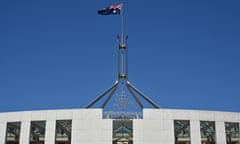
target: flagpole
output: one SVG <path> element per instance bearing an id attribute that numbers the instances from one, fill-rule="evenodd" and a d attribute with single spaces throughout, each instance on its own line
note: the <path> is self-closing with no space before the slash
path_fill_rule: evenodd
<path id="1" fill-rule="evenodd" d="M 123 0 L 121 2 L 122 7 L 121 14 L 121 23 L 122 37 L 122 44 L 124 44 L 124 11 L 123 4 Z"/>

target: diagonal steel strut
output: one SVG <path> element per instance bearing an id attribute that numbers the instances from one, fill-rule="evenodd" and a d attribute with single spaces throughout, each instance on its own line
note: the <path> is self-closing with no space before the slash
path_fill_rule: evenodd
<path id="1" fill-rule="evenodd" d="M 105 108 L 106 105 L 113 95 L 117 89 L 118 87 L 118 85 L 116 85 L 110 94 L 104 102 L 101 107 L 101 108 Z"/>
<path id="2" fill-rule="evenodd" d="M 144 95 L 141 91 L 136 88 L 128 81 L 127 80 L 127 85 L 133 90 L 141 96 L 154 107 L 158 109 L 161 108 L 156 104 L 148 97 Z"/>
<path id="3" fill-rule="evenodd" d="M 84 107 L 86 108 L 90 108 L 97 102 L 101 99 L 114 88 L 117 87 L 117 86 L 119 83 L 118 79 L 111 87 L 106 90 L 100 95 L 86 106 Z"/>
<path id="4" fill-rule="evenodd" d="M 126 85 L 126 86 L 133 97 L 141 109 L 145 108 L 144 107 L 143 105 L 134 93 L 132 89 L 131 90 L 130 86 Z"/>

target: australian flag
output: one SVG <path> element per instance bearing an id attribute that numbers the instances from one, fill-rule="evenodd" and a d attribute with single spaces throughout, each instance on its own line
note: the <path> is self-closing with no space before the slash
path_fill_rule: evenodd
<path id="1" fill-rule="evenodd" d="M 103 15 L 119 15 L 121 13 L 122 5 L 123 4 L 120 4 L 116 5 L 112 5 L 104 9 L 98 11 L 98 14 Z"/>

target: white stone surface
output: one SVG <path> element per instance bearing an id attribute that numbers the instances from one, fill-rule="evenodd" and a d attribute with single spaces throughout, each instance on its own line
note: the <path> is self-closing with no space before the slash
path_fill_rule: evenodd
<path id="1" fill-rule="evenodd" d="M 46 144 L 54 144 L 55 142 L 55 135 L 56 121 L 55 120 L 47 119 L 46 121 L 46 125 L 45 140 Z"/>
<path id="2" fill-rule="evenodd" d="M 190 122 L 190 126 L 191 136 L 190 134 L 191 139 L 191 143 L 194 144 L 201 144 L 201 140 L 200 127 L 200 122 L 197 120 L 193 120 L 191 121 Z"/>
<path id="3" fill-rule="evenodd" d="M 216 138 L 217 144 L 225 144 L 226 142 L 226 138 L 225 137 L 226 135 L 225 130 L 225 126 L 224 122 L 220 122 L 218 120 L 215 124 L 216 126 L 216 130 L 217 134 L 216 132 Z"/>
<path id="4" fill-rule="evenodd" d="M 0 122 L 0 143 L 3 144 L 4 144 L 5 140 L 6 128 L 6 123 L 4 122 Z"/>
<path id="5" fill-rule="evenodd" d="M 29 143 L 29 139 L 30 131 L 29 133 L 30 127 L 30 120 L 25 120 L 27 121 L 23 121 L 21 122 L 20 137 L 20 142 L 21 144 L 25 144 Z"/>
<path id="6" fill-rule="evenodd" d="M 102 119 L 102 109 L 68 109 L 66 110 L 52 110 L 36 111 L 14 112 L 10 112 L 0 113 L 0 143 L 5 143 L 5 138 L 7 122 L 21 122 L 21 127 L 20 144 L 28 144 L 29 142 L 30 127 L 31 121 L 43 120 L 47 121 L 46 122 L 45 144 L 55 144 L 55 136 L 56 120 L 72 120 L 72 144 L 112 144 L 112 129 L 113 119 Z M 226 144 L 225 131 L 225 122 L 236 122 L 240 123 L 240 113 L 227 112 L 188 110 L 164 109 L 143 109 L 143 119 L 133 119 L 133 138 L 134 144 L 174 144 L 174 127 L 173 120 L 190 120 L 191 144 L 201 144 L 200 125 L 200 121 L 215 121 L 217 144 Z"/>

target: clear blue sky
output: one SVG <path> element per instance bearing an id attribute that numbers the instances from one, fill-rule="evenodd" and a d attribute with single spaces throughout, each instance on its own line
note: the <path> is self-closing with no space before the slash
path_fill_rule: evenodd
<path id="1" fill-rule="evenodd" d="M 116 69 L 117 45 L 116 36 L 121 34 L 120 16 L 103 16 L 96 14 L 97 10 L 119 2 L 115 0 L 73 0 L 69 1 L 59 0 L 0 0 L 0 112 L 14 111 L 74 108 L 82 108 L 116 81 Z M 125 20 L 125 32 L 129 37 L 128 47 L 129 51 L 129 80 L 163 108 L 193 109 L 208 110 L 230 111 L 239 112 L 240 108 L 240 0 L 203 0 L 199 1 L 189 0 L 141 0 L 135 1 L 125 0 L 124 4 Z"/>

